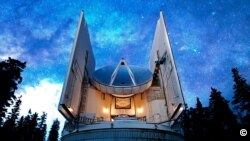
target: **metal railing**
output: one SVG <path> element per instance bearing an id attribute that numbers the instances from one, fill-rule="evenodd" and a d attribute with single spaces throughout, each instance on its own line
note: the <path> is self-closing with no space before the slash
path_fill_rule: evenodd
<path id="1" fill-rule="evenodd" d="M 99 123 L 108 122 L 112 123 L 112 121 L 103 120 L 105 119 L 102 117 L 89 118 L 85 117 L 79 117 L 78 119 L 69 121 L 66 121 L 64 126 L 64 130 L 69 131 L 67 132 L 71 132 L 78 129 L 79 127 L 79 125 L 86 125 L 95 124 Z M 146 124 L 146 116 L 142 116 L 144 117 L 134 117 L 133 120 L 137 120 L 138 121 L 145 122 Z M 126 118 L 126 120 L 129 120 L 129 118 Z M 120 120 L 122 120 L 121 118 Z M 125 118 L 124 119 L 125 121 Z M 131 119 L 132 121 L 132 118 Z"/>

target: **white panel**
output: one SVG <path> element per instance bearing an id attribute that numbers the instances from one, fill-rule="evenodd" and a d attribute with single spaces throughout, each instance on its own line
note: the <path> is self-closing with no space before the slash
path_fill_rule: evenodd
<path id="1" fill-rule="evenodd" d="M 69 63 L 67 75 L 66 75 L 60 100 L 59 104 L 58 109 L 63 115 L 67 120 L 69 120 L 75 117 L 78 113 L 81 98 L 81 94 L 82 82 L 83 78 L 89 76 L 84 76 L 84 73 L 85 67 L 88 72 L 88 74 L 92 74 L 92 71 L 93 73 L 95 67 L 95 63 L 93 53 L 90 42 L 88 30 L 87 25 L 85 21 L 83 13 L 81 13 L 78 25 L 76 36 L 74 43 L 74 45 L 72 49 L 71 56 Z"/>
<path id="2" fill-rule="evenodd" d="M 169 113 L 168 117 L 170 118 L 172 117 L 173 119 L 177 118 L 180 113 L 179 111 L 176 115 L 175 110 L 176 110 L 178 105 L 181 103 L 184 108 L 184 100 L 177 72 L 171 47 L 169 40 L 167 31 L 164 19 L 162 12 L 161 11 L 159 20 L 158 20 L 154 38 L 151 54 L 149 64 L 150 62 L 150 69 L 153 73 L 156 66 L 156 65 L 155 61 L 163 57 L 165 57 L 166 58 L 164 63 L 160 66 L 162 74 L 160 74 L 163 79 L 163 80 L 164 85 L 161 86 L 165 87 L 165 96 L 168 107 L 168 111 Z"/>
<path id="3" fill-rule="evenodd" d="M 124 89 L 117 87 L 119 88 L 115 87 L 114 90 L 115 88 L 115 93 L 117 94 L 121 94 L 123 90 Z"/>
<path id="4" fill-rule="evenodd" d="M 147 90 L 147 83 L 141 86 L 142 91 L 140 91 L 140 93 L 145 91 L 146 88 Z"/>
<path id="5" fill-rule="evenodd" d="M 128 88 L 124 88 L 124 93 L 127 94 L 131 94 L 132 92 L 132 88 L 130 87 Z"/>
<path id="6" fill-rule="evenodd" d="M 100 85 L 100 89 L 102 92 L 106 92 L 106 86 L 101 84 Z"/>
<path id="7" fill-rule="evenodd" d="M 138 93 L 139 91 L 139 86 L 135 86 L 137 87 L 133 87 L 132 90 L 133 93 Z"/>
<path id="8" fill-rule="evenodd" d="M 147 89 L 152 85 L 152 81 L 151 81 L 147 83 Z"/>

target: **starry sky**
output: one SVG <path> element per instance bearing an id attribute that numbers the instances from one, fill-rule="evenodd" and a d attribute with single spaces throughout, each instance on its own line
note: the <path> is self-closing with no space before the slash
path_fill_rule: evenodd
<path id="1" fill-rule="evenodd" d="M 231 74 L 231 67 L 237 67 L 242 75 L 250 82 L 250 0 L 244 0 L 144 0 L 79 0 L 75 1 L 69 0 L 0 0 L 0 60 L 4 60 L 10 57 L 28 62 L 23 74 L 23 81 L 17 93 L 23 95 L 22 102 L 21 113 L 26 115 L 29 108 L 38 112 L 44 111 L 48 113 L 48 118 L 49 124 L 54 118 L 64 119 L 57 111 L 57 106 L 69 62 L 70 55 L 76 33 L 79 18 L 81 9 L 83 10 L 88 24 L 91 42 L 96 60 L 96 69 L 108 65 L 117 64 L 123 56 L 129 64 L 147 67 L 157 21 L 159 17 L 159 12 L 162 10 L 164 14 L 171 43 L 186 103 L 190 106 L 194 106 L 196 97 L 199 97 L 204 105 L 208 105 L 208 101 L 211 87 L 218 88 L 226 99 L 230 100 L 233 93 L 233 80 Z"/>

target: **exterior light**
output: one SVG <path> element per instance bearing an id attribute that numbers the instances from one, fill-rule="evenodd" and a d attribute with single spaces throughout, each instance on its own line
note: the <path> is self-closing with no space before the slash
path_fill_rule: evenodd
<path id="1" fill-rule="evenodd" d="M 103 113 L 109 113 L 109 109 L 104 107 L 103 108 Z"/>
<path id="2" fill-rule="evenodd" d="M 138 108 L 137 111 L 139 114 L 142 113 L 143 113 L 143 108 L 141 107 L 142 108 Z"/>
<path id="3" fill-rule="evenodd" d="M 184 110 L 183 106 L 181 106 L 180 111 L 183 111 Z"/>
<path id="4" fill-rule="evenodd" d="M 68 110 L 71 112 L 73 112 L 73 108 L 69 107 Z"/>

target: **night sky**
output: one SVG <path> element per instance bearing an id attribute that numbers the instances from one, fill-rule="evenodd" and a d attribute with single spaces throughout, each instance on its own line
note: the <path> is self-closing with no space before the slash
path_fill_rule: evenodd
<path id="1" fill-rule="evenodd" d="M 57 110 L 57 106 L 69 61 L 71 51 L 76 33 L 76 31 L 81 9 L 84 11 L 86 20 L 88 24 L 91 41 L 96 61 L 96 67 L 99 68 L 103 66 L 117 64 L 123 56 L 129 64 L 148 67 L 149 55 L 160 10 L 162 10 L 164 14 L 171 43 L 186 103 L 190 106 L 194 106 L 196 97 L 199 97 L 204 105 L 208 105 L 208 101 L 211 87 L 218 88 L 226 99 L 230 100 L 233 93 L 233 81 L 231 73 L 231 67 L 237 67 L 242 75 L 250 82 L 250 0 L 244 0 L 164 0 L 94 0 L 77 1 L 67 0 L 22 0 L 18 1 L 12 0 L 0 0 L 0 61 L 10 57 L 15 58 L 28 63 L 23 73 L 23 81 L 19 88 L 18 93 L 23 95 L 22 114 L 26 115 L 29 108 L 38 112 L 44 111 L 48 113 L 48 121 L 56 118 L 63 119 Z"/>

